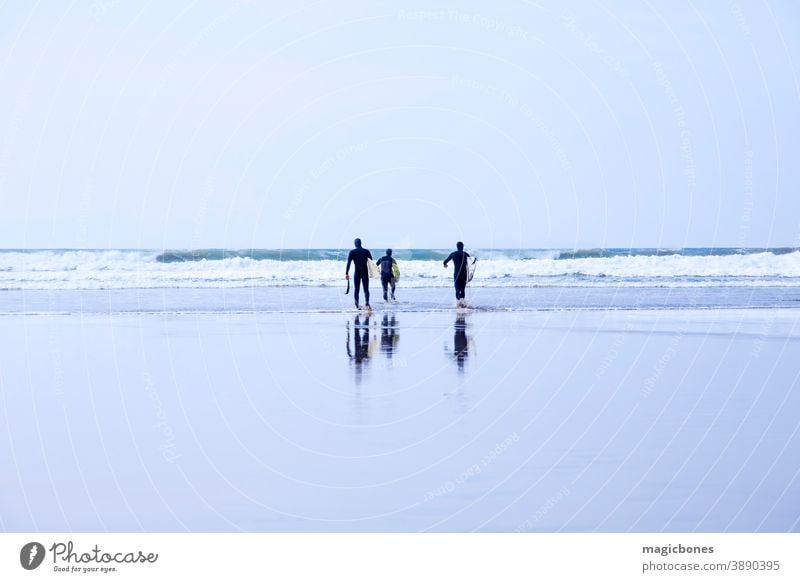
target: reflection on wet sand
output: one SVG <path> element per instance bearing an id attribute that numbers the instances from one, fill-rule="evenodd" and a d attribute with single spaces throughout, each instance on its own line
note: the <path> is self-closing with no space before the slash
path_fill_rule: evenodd
<path id="1" fill-rule="evenodd" d="M 382 369 L 390 368 L 398 362 L 391 360 L 396 351 L 399 338 L 399 332 L 397 319 L 394 313 L 384 313 L 380 325 L 380 333 L 370 328 L 376 321 L 371 319 L 372 312 L 356 314 L 352 322 L 348 319 L 346 325 L 347 332 L 346 349 L 348 360 L 354 369 L 355 401 L 354 407 L 356 424 L 366 424 L 370 416 L 369 399 L 362 399 L 361 386 L 365 376 L 369 381 L 368 372 L 370 363 L 375 359 L 376 351 L 380 345 L 380 352 L 386 356 L 385 360 L 374 365 L 379 366 L 375 372 L 379 374 Z"/>
<path id="2" fill-rule="evenodd" d="M 394 312 L 387 312 L 382 314 L 379 326 L 381 330 L 371 328 L 376 322 L 370 318 L 375 316 L 371 313 L 360 313 L 355 315 L 352 322 L 348 319 L 346 326 L 347 332 L 346 350 L 349 361 L 354 368 L 356 384 L 360 384 L 369 364 L 373 360 L 377 348 L 387 359 L 378 364 L 381 368 L 392 367 L 393 358 L 397 355 L 400 336 L 398 319 Z M 473 338 L 469 332 L 467 314 L 457 312 L 453 327 L 453 347 L 445 346 L 445 352 L 447 357 L 455 362 L 459 373 L 463 373 L 474 346 Z M 405 364 L 401 361 L 396 361 L 394 365 Z"/>
<path id="3" fill-rule="evenodd" d="M 470 346 L 472 342 L 472 338 L 467 334 L 468 328 L 468 323 L 464 314 L 460 313 L 456 315 L 454 326 L 453 350 L 452 355 L 457 365 L 459 372 L 464 372 L 465 363 L 469 355 Z"/>
<path id="4" fill-rule="evenodd" d="M 351 326 L 349 320 L 347 323 L 347 341 L 346 346 L 347 352 L 350 362 L 354 365 L 356 385 L 361 383 L 364 368 L 369 364 L 371 354 L 370 345 L 370 315 L 357 314 L 354 319 L 352 327 L 353 343 L 351 350 Z"/>
<path id="5" fill-rule="evenodd" d="M 394 313 L 384 313 L 381 324 L 381 352 L 385 354 L 390 360 L 397 349 L 396 345 L 399 340 L 399 332 L 397 320 Z"/>

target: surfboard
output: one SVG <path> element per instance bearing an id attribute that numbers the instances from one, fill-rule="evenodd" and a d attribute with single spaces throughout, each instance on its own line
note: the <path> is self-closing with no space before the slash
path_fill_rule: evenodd
<path id="1" fill-rule="evenodd" d="M 392 270 L 393 276 L 396 282 L 399 280 L 400 276 L 400 271 L 398 266 L 396 262 L 392 262 Z"/>
<path id="2" fill-rule="evenodd" d="M 367 264 L 369 276 L 371 278 L 380 278 L 380 269 L 372 259 L 367 259 Z"/>
<path id="3" fill-rule="evenodd" d="M 469 258 L 467 261 L 468 266 L 467 282 L 471 282 L 474 276 L 475 270 L 476 268 L 477 258 L 471 257 L 471 263 Z"/>

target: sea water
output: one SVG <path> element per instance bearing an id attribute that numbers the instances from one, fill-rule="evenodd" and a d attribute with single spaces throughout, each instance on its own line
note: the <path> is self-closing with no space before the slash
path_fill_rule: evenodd
<path id="1" fill-rule="evenodd" d="M 0 250 L 0 313 L 95 312 L 333 311 L 351 308 L 354 292 L 346 296 L 344 274 L 347 249 L 241 250 L 213 249 L 197 250 Z M 719 248 L 655 249 L 611 249 L 474 249 L 469 252 L 478 259 L 477 272 L 468 289 L 468 301 L 473 308 L 489 310 L 570 309 L 666 309 L 744 307 L 795 307 L 800 305 L 800 248 L 741 249 Z M 394 254 L 402 273 L 397 292 L 397 310 L 432 310 L 452 308 L 452 268 L 444 269 L 441 262 L 450 251 L 443 249 L 398 250 Z M 371 301 L 375 306 L 383 301 L 379 283 L 373 280 Z"/>

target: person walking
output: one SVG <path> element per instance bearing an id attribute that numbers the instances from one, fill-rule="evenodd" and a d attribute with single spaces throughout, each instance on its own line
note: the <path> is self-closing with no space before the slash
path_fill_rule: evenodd
<path id="1" fill-rule="evenodd" d="M 349 273 L 351 262 L 354 266 L 354 283 L 355 287 L 354 294 L 355 307 L 360 309 L 359 302 L 359 294 L 360 286 L 363 287 L 365 299 L 366 308 L 370 310 L 369 274 L 367 261 L 373 259 L 370 251 L 362 247 L 362 243 L 360 238 L 356 238 L 354 241 L 355 248 L 349 252 L 346 268 L 346 280 L 350 278 Z"/>
<path id="2" fill-rule="evenodd" d="M 376 263 L 381 268 L 381 282 L 383 290 L 383 298 L 385 302 L 388 302 L 389 287 L 391 291 L 391 300 L 396 301 L 395 297 L 396 281 L 394 272 L 396 267 L 396 261 L 392 257 L 392 249 L 388 248 L 384 256 L 377 260 Z"/>
<path id="3" fill-rule="evenodd" d="M 457 250 L 451 253 L 443 262 L 444 267 L 447 268 L 449 262 L 452 261 L 454 268 L 454 280 L 455 294 L 457 302 L 457 306 L 462 307 L 465 305 L 465 290 L 468 279 L 468 259 L 470 255 L 464 251 L 464 243 L 459 241 L 456 246 Z"/>

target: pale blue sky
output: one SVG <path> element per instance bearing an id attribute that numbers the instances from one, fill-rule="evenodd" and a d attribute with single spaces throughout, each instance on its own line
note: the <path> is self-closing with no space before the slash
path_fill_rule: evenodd
<path id="1" fill-rule="evenodd" d="M 4 3 L 0 9 L 0 247 L 169 247 L 347 247 L 356 235 L 371 247 L 448 247 L 461 238 L 471 247 L 736 246 L 800 246 L 800 9 L 795 2 L 453 2 L 398 3 L 385 1 L 291 2 L 139 2 L 100 0 L 93 2 Z"/>

